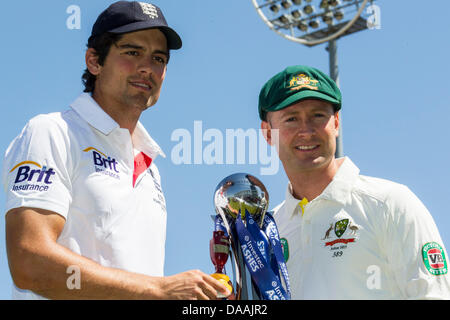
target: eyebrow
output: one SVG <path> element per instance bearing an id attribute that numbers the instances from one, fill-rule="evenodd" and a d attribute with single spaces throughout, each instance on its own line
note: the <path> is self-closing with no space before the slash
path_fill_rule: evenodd
<path id="1" fill-rule="evenodd" d="M 281 117 L 290 116 L 295 115 L 299 113 L 298 111 L 294 111 L 290 110 L 291 111 L 288 111 L 284 113 L 281 114 Z"/>
<path id="2" fill-rule="evenodd" d="M 120 49 L 133 49 L 145 51 L 146 50 L 144 47 L 137 45 L 129 43 L 124 44 L 119 46 L 116 46 Z M 169 57 L 169 53 L 167 51 L 161 50 L 156 50 L 152 53 L 160 54 L 164 54 L 167 57 Z"/>
<path id="3" fill-rule="evenodd" d="M 308 112 L 315 112 L 322 111 L 327 112 L 329 111 L 328 106 L 322 105 L 314 105 L 310 107 L 309 108 Z M 299 113 L 301 111 L 297 110 L 293 109 L 294 110 L 285 111 L 287 112 L 282 115 L 284 116 L 291 115 L 295 115 Z M 331 111 L 333 112 L 334 110 L 332 106 Z"/>
<path id="4" fill-rule="evenodd" d="M 116 46 L 120 49 L 134 49 L 145 50 L 144 47 L 132 44 L 122 44 L 124 45 Z"/>

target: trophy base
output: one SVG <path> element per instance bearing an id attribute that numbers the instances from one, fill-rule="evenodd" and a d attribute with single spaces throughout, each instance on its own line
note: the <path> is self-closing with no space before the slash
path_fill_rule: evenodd
<path id="1" fill-rule="evenodd" d="M 226 274 L 220 273 L 213 273 L 215 274 L 211 274 L 211 276 L 226 286 L 229 292 L 229 294 L 228 295 L 224 295 L 220 293 L 219 292 L 217 298 L 225 298 L 229 297 L 232 293 L 233 292 L 233 288 L 230 284 L 230 279 Z"/>

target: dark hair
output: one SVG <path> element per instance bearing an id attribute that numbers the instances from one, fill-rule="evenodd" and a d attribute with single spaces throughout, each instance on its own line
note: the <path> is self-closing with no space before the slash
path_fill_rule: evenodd
<path id="1" fill-rule="evenodd" d="M 98 57 L 98 62 L 102 67 L 112 45 L 116 44 L 122 37 L 122 34 L 105 33 L 97 36 L 92 36 L 88 39 L 87 48 L 92 48 L 95 50 Z M 96 76 L 94 75 L 86 68 L 82 76 L 82 81 L 85 87 L 84 92 L 93 92 L 95 88 Z"/>

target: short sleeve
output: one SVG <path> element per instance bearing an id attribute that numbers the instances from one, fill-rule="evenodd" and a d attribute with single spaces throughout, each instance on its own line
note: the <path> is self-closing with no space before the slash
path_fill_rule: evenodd
<path id="1" fill-rule="evenodd" d="M 67 132 L 67 125 L 57 113 L 46 115 L 40 115 L 30 120 L 19 135 L 13 140 L 7 149 L 5 154 L 2 171 L 2 180 L 4 189 L 6 193 L 6 212 L 14 208 L 23 207 L 39 208 L 55 212 L 66 218 L 71 201 L 71 184 L 72 166 L 69 148 L 70 144 Z"/>
<path id="2" fill-rule="evenodd" d="M 395 279 L 403 296 L 407 299 L 450 299 L 450 281 L 447 262 L 447 253 L 434 220 L 425 206 L 410 189 L 405 186 L 399 185 L 395 190 L 391 190 L 387 203 L 387 214 L 386 219 L 387 233 L 384 245 L 388 254 L 389 263 L 394 273 Z"/>

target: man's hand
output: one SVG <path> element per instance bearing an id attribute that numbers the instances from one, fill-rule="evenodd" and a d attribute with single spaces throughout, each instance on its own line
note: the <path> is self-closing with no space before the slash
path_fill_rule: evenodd
<path id="1" fill-rule="evenodd" d="M 227 288 L 221 283 L 209 275 L 199 270 L 191 270 L 185 272 L 163 278 L 162 283 L 163 299 L 171 300 L 175 299 L 190 300 L 216 300 L 219 292 L 227 296 L 230 294 Z"/>

